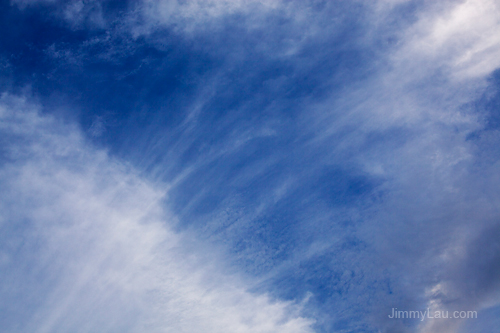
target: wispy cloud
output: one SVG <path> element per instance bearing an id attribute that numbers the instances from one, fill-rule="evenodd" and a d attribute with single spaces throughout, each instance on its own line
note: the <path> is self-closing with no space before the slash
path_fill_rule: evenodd
<path id="1" fill-rule="evenodd" d="M 38 113 L 38 107 L 22 98 L 4 95 L 1 102 L 1 129 L 5 144 L 0 175 L 2 187 L 1 259 L 2 271 L 1 307 L 7 316 L 1 323 L 5 329 L 14 331 L 47 332 L 67 331 L 78 332 L 98 331 L 155 332 L 219 332 L 223 331 L 246 332 L 309 332 L 312 321 L 301 317 L 298 306 L 246 291 L 242 279 L 224 270 L 220 259 L 206 254 L 207 249 L 185 235 L 172 232 L 175 218 L 160 208 L 166 190 L 150 184 L 129 168 L 88 145 L 75 127 Z"/>
<path id="2" fill-rule="evenodd" d="M 35 104 L 9 96 L 3 98 L 3 131 L 6 140 L 2 181 L 9 190 L 2 200 L 12 221 L 24 221 L 28 226 L 3 232 L 28 238 L 17 262 L 10 259 L 14 250 L 5 250 L 1 262 L 13 271 L 8 275 L 13 286 L 29 285 L 28 279 L 41 275 L 43 283 L 33 285 L 39 298 L 19 297 L 19 304 L 32 304 L 29 329 L 66 330 L 84 322 L 83 330 L 111 330 L 130 319 L 132 330 L 213 331 L 316 331 L 453 332 L 487 326 L 498 311 L 499 298 L 498 271 L 498 129 L 487 122 L 495 116 L 496 106 L 484 107 L 498 96 L 500 9 L 495 1 L 453 1 L 437 2 L 393 0 L 372 2 L 260 1 L 132 1 L 115 10 L 106 2 L 48 3 L 76 41 L 58 37 L 44 45 L 44 60 L 51 63 L 49 80 L 42 70 L 27 80 L 39 90 L 47 114 L 56 97 L 43 91 L 44 83 L 76 98 L 73 107 L 83 111 L 80 122 L 95 143 L 109 148 L 113 158 L 86 143 L 76 125 L 60 123 L 51 116 L 37 116 Z M 400 321 L 387 318 L 393 307 L 421 310 L 479 310 L 477 321 L 453 320 Z M 307 300 L 302 308 L 295 304 Z"/>

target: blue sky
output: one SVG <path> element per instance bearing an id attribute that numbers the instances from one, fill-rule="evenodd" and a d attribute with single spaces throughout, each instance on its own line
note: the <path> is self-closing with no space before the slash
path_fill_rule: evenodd
<path id="1" fill-rule="evenodd" d="M 500 5 L 494 0 L 440 1 L 380 0 L 374 1 L 178 0 L 104 1 L 15 0 L 0 2 L 0 213 L 0 326 L 3 332 L 402 332 L 433 333 L 497 332 L 500 315 Z M 389 319 L 394 308 L 404 311 L 477 311 L 477 319 Z"/>

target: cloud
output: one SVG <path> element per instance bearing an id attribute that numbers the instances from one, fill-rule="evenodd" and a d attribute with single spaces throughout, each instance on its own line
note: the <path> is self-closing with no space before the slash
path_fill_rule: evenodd
<path id="1" fill-rule="evenodd" d="M 90 0 L 92 1 L 74 0 L 69 1 L 51 0 L 12 0 L 11 2 L 16 5 L 21 9 L 31 8 L 42 5 L 52 7 L 51 15 L 52 14 L 68 23 L 73 29 L 81 29 L 85 27 L 95 29 L 104 29 L 108 23 L 108 19 L 103 16 L 102 4 L 106 5 L 106 1 Z"/>
<path id="2" fill-rule="evenodd" d="M 499 67 L 500 40 L 497 33 L 500 23 L 500 7 L 496 1 L 478 1 L 471 0 L 458 2 L 445 2 L 438 4 L 432 4 L 420 13 L 418 21 L 413 27 L 404 32 L 402 37 L 406 45 L 395 56 L 395 61 L 402 61 L 406 66 L 409 62 L 419 59 L 419 63 L 414 65 L 425 68 L 431 66 L 436 69 L 440 67 L 456 80 L 478 78 L 484 77 Z"/>
<path id="3" fill-rule="evenodd" d="M 498 6 L 493 2 L 468 2 L 421 6 L 416 12 L 417 20 L 398 33 L 399 39 L 394 45 L 383 50 L 384 57 L 369 78 L 346 86 L 328 100 L 311 105 L 315 117 L 307 118 L 311 134 L 310 149 L 331 148 L 321 157 L 334 163 L 357 166 L 370 178 L 380 179 L 380 201 L 375 201 L 367 207 L 359 207 L 361 216 L 354 233 L 369 249 L 350 267 L 356 267 L 364 260 L 376 262 L 376 266 L 364 271 L 366 281 L 383 279 L 387 272 L 390 293 L 374 293 L 362 303 L 374 302 L 373 315 L 375 326 L 385 332 L 456 332 L 469 323 L 462 320 L 428 320 L 422 323 L 387 320 L 391 308 L 445 310 L 480 310 L 498 306 L 498 285 L 491 282 L 498 279 L 497 264 L 498 248 L 494 239 L 498 225 L 499 184 L 496 157 L 486 158 L 487 153 L 498 157 L 498 150 L 490 148 L 498 138 L 498 131 L 485 131 L 484 110 L 474 102 L 481 98 L 500 64 L 493 55 L 498 50 Z M 481 133 L 483 139 L 471 140 L 472 133 Z"/>
<path id="4" fill-rule="evenodd" d="M 43 215 L 47 221 L 71 221 L 66 226 L 47 222 L 51 235 L 28 234 L 30 247 L 41 243 L 40 257 L 63 256 L 51 264 L 34 257 L 34 272 L 26 268 L 26 276 L 47 275 L 45 288 L 51 316 L 42 311 L 43 302 L 33 305 L 33 325 L 56 330 L 70 328 L 82 318 L 94 318 L 95 308 L 121 322 L 125 312 L 137 331 L 164 327 L 200 331 L 198 326 L 263 331 L 308 330 L 312 322 L 294 313 L 295 305 L 246 292 L 245 285 L 288 299 L 310 298 L 303 310 L 318 321 L 315 327 L 322 331 L 457 332 L 472 323 L 461 321 L 388 321 L 392 307 L 412 309 L 475 309 L 487 314 L 477 321 L 488 322 L 498 310 L 497 254 L 498 214 L 498 131 L 485 126 L 489 111 L 480 107 L 498 66 L 498 7 L 494 1 L 425 2 L 381 1 L 376 3 L 223 1 L 145 1 L 132 4 L 116 20 L 106 11 L 101 15 L 112 28 L 74 45 L 52 43 L 46 53 L 73 70 L 79 65 L 84 107 L 111 109 L 110 122 L 98 114 L 89 116 L 88 133 L 163 185 L 152 185 L 117 161 L 89 147 L 77 134 L 78 130 L 47 117 L 6 114 L 11 132 L 17 127 L 20 135 L 10 135 L 3 179 L 12 191 L 13 220 L 30 222 Z M 201 253 L 213 253 L 217 243 L 232 266 L 253 276 L 247 284 L 226 275 L 217 260 Z M 84 23 L 85 8 L 74 2 L 73 15 L 59 16 L 66 20 Z M 65 309 L 76 309 L 76 299 L 88 315 L 68 314 Z M 87 326 L 116 325 L 97 316 Z M 2 264 L 12 262 L 10 249 L 0 256 Z M 30 249 L 19 262 L 29 262 Z M 160 209 L 163 202 L 175 215 Z M 8 110 L 23 108 L 20 101 Z M 115 120 L 120 126 L 106 127 Z M 127 300 L 117 304 L 115 296 Z"/>
<path id="5" fill-rule="evenodd" d="M 252 294 L 247 291 L 242 279 L 224 269 L 224 264 L 217 258 L 205 253 L 215 253 L 192 239 L 191 235 L 172 232 L 176 219 L 161 207 L 166 194 L 165 186 L 154 185 L 143 179 L 132 169 L 87 144 L 76 126 L 39 114 L 37 105 L 19 97 L 2 95 L 0 112 L 3 146 L 2 165 L 0 170 L 2 217 L 0 224 L 2 282 L 0 307 L 5 315 L 1 325 L 7 330 L 28 332 L 87 332 L 91 331 L 162 332 L 278 332 L 311 332 L 312 321 L 301 316 L 299 307 L 291 303 L 271 299 L 264 294 Z"/>
<path id="6" fill-rule="evenodd" d="M 288 179 L 278 172 L 264 187 L 257 209 L 235 195 L 221 203 L 220 208 L 198 218 L 209 222 L 203 230 L 213 234 L 216 240 L 224 239 L 245 260 L 258 262 L 257 272 L 276 285 L 287 285 L 312 290 L 313 299 L 330 298 L 314 305 L 325 311 L 332 322 L 351 321 L 351 329 L 361 322 L 355 316 L 369 306 L 375 327 L 386 331 L 457 332 L 465 321 L 427 321 L 423 323 L 396 323 L 386 319 L 392 307 L 479 310 L 497 305 L 500 299 L 485 296 L 490 293 L 497 295 L 498 285 L 489 284 L 488 293 L 475 289 L 470 295 L 464 285 L 477 283 L 477 289 L 495 277 L 496 254 L 473 273 L 470 263 L 476 252 L 496 253 L 494 242 L 481 235 L 492 233 L 498 222 L 496 207 L 500 199 L 494 189 L 499 187 L 496 162 L 483 159 L 480 152 L 497 140 L 494 133 L 478 141 L 470 140 L 471 134 L 484 131 L 483 110 L 474 108 L 473 103 L 481 97 L 489 83 L 488 79 L 498 67 L 498 8 L 495 2 L 468 1 L 421 5 L 414 10 L 415 19 L 399 24 L 404 28 L 392 37 L 397 39 L 392 45 L 381 47 L 368 77 L 358 80 L 346 77 L 338 91 L 332 91 L 329 98 L 300 100 L 296 119 L 295 145 L 278 147 L 297 157 L 289 160 L 278 153 L 269 155 L 267 160 L 234 176 L 234 184 L 257 182 L 275 169 L 289 172 Z M 342 170 L 340 178 L 354 188 L 353 173 L 358 172 L 367 183 L 382 184 L 367 196 L 356 196 L 354 208 L 338 208 L 331 201 L 321 206 L 319 177 L 333 190 L 344 185 L 329 172 L 335 168 Z M 208 163 L 201 162 L 190 165 L 195 170 L 188 179 L 204 185 L 183 209 L 191 223 L 196 216 L 192 212 L 219 189 L 216 175 L 226 174 Z M 386 36 L 367 34 L 347 45 L 354 48 L 375 47 L 377 39 Z M 315 42 L 323 46 L 333 36 L 325 32 L 313 35 L 309 41 L 298 46 L 302 53 Z M 213 143 L 211 151 L 221 153 L 214 158 L 226 172 L 233 161 L 225 151 Z M 386 18 L 407 3 L 380 5 L 378 14 Z M 377 18 L 363 26 L 376 27 L 384 34 L 383 23 Z M 289 162 L 293 167 L 280 167 L 276 160 Z M 349 229 L 338 226 L 347 221 L 356 225 Z M 290 62 L 298 67 L 300 62 L 292 57 L 298 53 L 291 53 Z M 290 36 L 301 30 L 291 23 Z M 276 137 L 287 137 L 276 126 Z M 339 287 L 341 279 L 347 280 L 345 289 Z M 300 162 L 314 160 L 314 166 Z M 285 251 L 284 260 L 275 259 Z M 322 20 L 320 14 L 311 26 Z M 295 234 L 303 236 L 296 244 Z M 211 181 L 206 180 L 203 174 L 210 174 Z M 191 138 L 197 135 L 191 132 L 185 135 Z M 268 193 L 280 193 L 277 199 Z M 231 136 L 228 142 L 238 141 Z M 243 151 L 244 144 L 235 153 Z M 254 131 L 259 125 L 252 124 Z"/>

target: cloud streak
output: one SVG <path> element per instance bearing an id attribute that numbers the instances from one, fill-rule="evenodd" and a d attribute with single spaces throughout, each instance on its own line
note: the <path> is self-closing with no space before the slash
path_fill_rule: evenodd
<path id="1" fill-rule="evenodd" d="M 54 332 L 124 331 L 129 332 L 218 332 L 228 330 L 236 332 L 310 332 L 311 320 L 300 317 L 298 306 L 246 291 L 242 280 L 222 270 L 223 264 L 216 258 L 203 254 L 207 250 L 187 236 L 171 231 L 175 218 L 162 210 L 160 203 L 166 192 L 141 179 L 134 171 L 88 145 L 75 127 L 61 123 L 50 116 L 38 115 L 37 106 L 21 98 L 3 95 L 1 105 L 1 137 L 6 138 L 5 153 L 0 175 L 2 186 L 2 272 L 1 306 L 11 319 L 3 319 L 2 327 L 11 331 Z"/>
<path id="2" fill-rule="evenodd" d="M 5 150 L 2 181 L 10 192 L 2 198 L 9 220 L 28 223 L 19 230 L 6 227 L 4 234 L 28 237 L 19 263 L 33 262 L 33 271 L 13 262 L 11 249 L 3 253 L 1 261 L 13 269 L 12 284 L 29 285 L 26 281 L 16 282 L 14 276 L 42 276 L 44 282 L 34 286 L 42 301 L 32 300 L 30 329 L 66 330 L 81 322 L 87 330 L 114 330 L 126 317 L 132 330 L 299 332 L 459 332 L 469 329 L 486 330 L 498 311 L 498 209 L 499 197 L 497 116 L 500 12 L 495 1 L 470 1 L 432 3 L 419 1 L 338 2 L 222 1 L 148 1 L 129 3 L 114 11 L 107 2 L 71 3 L 74 15 L 65 15 L 70 5 L 48 5 L 70 28 L 45 43 L 43 52 L 50 76 L 42 68 L 27 80 L 38 90 L 45 112 L 55 114 L 50 105 L 58 100 L 51 89 L 74 97 L 72 107 L 81 111 L 81 118 L 68 124 L 31 112 L 35 104 L 11 97 L 3 97 Z M 388 320 L 393 307 L 416 310 L 479 310 L 479 320 L 423 321 Z M 109 150 L 109 155 L 90 146 L 75 123 L 87 129 L 88 140 Z M 98 12 L 102 20 L 95 25 L 89 17 Z M 100 319 L 100 312 L 117 321 Z M 68 307 L 80 310 L 78 314 L 68 313 Z M 12 110 L 26 110 L 16 116 Z"/>

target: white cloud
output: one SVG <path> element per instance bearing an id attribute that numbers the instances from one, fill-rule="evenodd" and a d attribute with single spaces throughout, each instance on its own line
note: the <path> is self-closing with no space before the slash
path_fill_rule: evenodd
<path id="1" fill-rule="evenodd" d="M 453 307 L 446 303 L 452 296 L 456 298 L 454 305 L 476 309 L 498 304 L 498 298 L 490 299 L 478 288 L 465 289 L 466 281 L 481 281 L 493 261 L 477 267 L 477 277 L 463 262 L 474 263 L 471 255 L 497 222 L 499 197 L 498 163 L 478 161 L 479 144 L 499 145 L 495 135 L 476 143 L 466 139 L 471 132 L 482 129 L 481 116 L 465 107 L 485 90 L 487 76 L 500 66 L 499 7 L 494 0 L 427 3 L 416 11 L 416 22 L 398 33 L 399 42 L 383 51 L 381 64 L 369 79 L 345 85 L 345 91 L 317 107 L 315 117 L 311 117 L 313 107 L 306 102 L 302 126 L 313 134 L 315 144 L 329 147 L 319 163 L 361 167 L 367 174 L 385 179 L 383 200 L 370 208 L 356 234 L 369 245 L 372 252 L 359 255 L 368 262 L 376 262 L 379 270 L 390 268 L 394 285 L 401 283 L 398 296 L 406 297 L 416 304 L 445 309 Z M 164 194 L 102 153 L 92 151 L 70 127 L 58 125 L 55 121 L 27 112 L 16 115 L 9 110 L 22 108 L 20 102 L 3 110 L 4 132 L 17 133 L 8 154 L 15 164 L 6 164 L 0 178 L 10 191 L 2 198 L 5 203 L 4 226 L 11 221 L 42 221 L 25 229 L 38 231 L 27 236 L 17 231 L 9 231 L 13 244 L 41 244 L 42 251 L 32 259 L 27 250 L 22 262 L 35 262 L 25 278 L 11 250 L 1 252 L 0 264 L 14 269 L 13 276 L 22 278 L 18 284 L 22 286 L 39 271 L 47 282 L 35 286 L 36 294 L 44 300 L 35 307 L 29 329 L 72 331 L 77 324 L 85 331 L 106 325 L 118 329 L 123 322 L 134 331 L 233 331 L 237 332 L 308 331 L 310 321 L 290 314 L 287 303 L 274 303 L 265 297 L 249 294 L 236 278 L 224 278 L 221 270 L 213 268 L 217 259 L 200 259 L 201 253 L 184 244 L 186 237 L 168 230 L 175 218 L 163 215 L 159 202 Z M 184 33 L 206 29 L 217 32 L 217 23 L 234 14 L 241 15 L 248 29 L 257 26 L 266 32 L 265 13 L 290 10 L 285 16 L 297 19 L 272 41 L 292 40 L 282 53 L 293 55 L 303 36 L 323 38 L 315 24 L 323 19 L 304 10 L 294 12 L 279 2 L 243 1 L 146 1 L 137 5 L 126 27 L 136 36 L 148 34 L 158 27 L 179 30 Z M 456 322 L 425 322 L 420 332 L 455 332 L 462 323 Z M 380 1 L 374 25 L 380 25 L 404 1 Z M 71 21 L 85 10 L 75 5 L 66 17 Z M 286 184 L 274 196 L 280 199 L 289 190 Z M 329 244 L 310 251 L 315 254 L 329 248 Z M 496 294 L 499 288 L 493 284 L 486 291 Z M 388 305 L 381 295 L 376 306 Z M 279 51 L 272 49 L 268 56 L 274 56 Z M 333 31 L 333 23 L 324 31 Z M 41 224 L 44 230 L 32 229 Z"/>
<path id="2" fill-rule="evenodd" d="M 66 21 L 72 28 L 80 28 L 85 24 L 89 27 L 101 29 L 106 27 L 107 23 L 103 15 L 101 4 L 106 1 L 94 0 L 87 1 L 79 0 L 72 0 L 68 1 L 54 0 L 12 0 L 11 2 L 16 5 L 21 9 L 28 7 L 39 5 L 51 6 L 53 10 L 52 14 L 56 14 L 60 18 Z"/>
<path id="3" fill-rule="evenodd" d="M 272 300 L 266 295 L 250 294 L 246 289 L 242 279 L 227 271 L 213 249 L 198 243 L 188 235 L 172 232 L 175 218 L 162 209 L 166 191 L 140 178 L 134 171 L 87 144 L 76 127 L 38 113 L 35 105 L 21 98 L 3 95 L 0 105 L 0 131 L 5 139 L 0 178 L 1 187 L 0 262 L 3 274 L 0 302 L 12 319 L 9 329 L 23 332 L 311 332 L 312 321 L 300 316 L 300 309 L 291 303 Z"/>
<path id="4" fill-rule="evenodd" d="M 331 148 L 326 157 L 333 163 L 350 163 L 383 180 L 383 199 L 369 208 L 356 234 L 373 249 L 373 259 L 381 268 L 390 270 L 396 296 L 386 295 L 378 299 L 376 313 L 382 308 L 388 309 L 381 313 L 379 327 L 384 332 L 402 331 L 435 332 L 458 332 L 467 323 L 462 320 L 426 320 L 420 326 L 411 328 L 386 319 L 392 306 L 402 309 L 407 305 L 413 310 L 428 308 L 439 310 L 482 310 L 500 305 L 500 287 L 492 281 L 499 279 L 497 243 L 491 235 L 498 235 L 498 206 L 500 202 L 497 155 L 485 158 L 493 146 L 498 146 L 498 131 L 483 134 L 481 140 L 470 140 L 467 135 L 484 130 L 483 113 L 472 104 L 486 91 L 489 76 L 500 67 L 500 15 L 498 3 L 493 1 L 462 1 L 430 4 L 417 10 L 417 20 L 399 33 L 399 41 L 385 51 L 384 58 L 376 68 L 376 74 L 366 80 L 345 86 L 344 91 L 333 98 L 316 106 L 313 121 L 308 120 L 315 137 L 310 144 L 320 146 L 329 141 Z M 392 10 L 395 5 L 382 2 L 380 10 Z"/>
<path id="5" fill-rule="evenodd" d="M 406 45 L 396 55 L 396 59 L 403 61 L 405 65 L 419 58 L 419 63 L 414 65 L 427 67 L 432 66 L 434 70 L 442 66 L 456 79 L 462 79 L 482 77 L 489 74 L 500 66 L 500 22 L 500 5 L 495 0 L 470 0 L 458 2 L 445 2 L 431 5 L 420 13 L 419 20 L 413 27 L 403 34 Z"/>
<path id="6" fill-rule="evenodd" d="M 206 27 L 225 16 L 233 14 L 246 14 L 253 9 L 258 11 L 262 14 L 268 11 L 276 8 L 281 4 L 281 0 L 243 0 L 235 1 L 221 0 L 197 1 L 199 0 L 183 2 L 175 0 L 146 0 L 138 3 L 136 10 L 142 20 L 143 25 L 133 27 L 134 33 L 137 35 L 148 33 L 153 29 L 157 27 L 165 27 L 176 28 L 184 32 L 190 32 L 201 27 Z"/>

